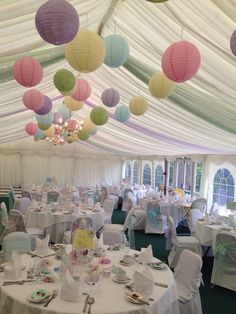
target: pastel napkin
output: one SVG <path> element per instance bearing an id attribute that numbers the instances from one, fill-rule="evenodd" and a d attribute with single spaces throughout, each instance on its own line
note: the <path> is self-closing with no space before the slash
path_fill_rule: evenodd
<path id="1" fill-rule="evenodd" d="M 37 236 L 35 240 L 36 248 L 36 253 L 39 255 L 43 255 L 41 256 L 47 255 L 48 252 L 49 240 L 50 235 L 48 235 L 43 239 L 39 239 Z"/>
<path id="2" fill-rule="evenodd" d="M 82 291 L 79 290 L 81 290 L 79 285 L 73 278 L 68 270 L 67 269 L 65 274 L 61 279 L 62 283 L 61 285 L 60 298 L 64 300 L 72 302 L 76 302 L 78 301 Z"/>
<path id="3" fill-rule="evenodd" d="M 146 249 L 144 248 L 141 249 L 141 252 L 138 257 L 138 260 L 144 263 L 151 263 L 153 260 L 153 254 L 152 247 L 150 244 Z"/>
<path id="4" fill-rule="evenodd" d="M 154 279 L 152 275 L 151 270 L 147 267 L 146 266 L 142 272 L 135 271 L 133 276 L 134 290 L 135 291 L 145 295 L 152 294 L 154 287 Z"/>
<path id="5" fill-rule="evenodd" d="M 20 277 L 22 266 L 22 262 L 20 254 L 18 254 L 15 250 L 14 252 L 13 250 L 12 255 L 8 263 L 6 263 L 4 267 L 4 271 L 6 278 L 12 279 L 16 279 Z"/>
<path id="6" fill-rule="evenodd" d="M 11 264 L 13 268 L 21 268 L 22 266 L 22 264 L 21 255 L 15 251 L 13 251 L 12 254 L 11 258 L 9 262 L 10 266 Z"/>

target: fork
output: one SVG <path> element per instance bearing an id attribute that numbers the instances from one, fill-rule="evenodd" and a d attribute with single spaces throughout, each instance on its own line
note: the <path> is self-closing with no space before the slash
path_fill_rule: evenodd
<path id="1" fill-rule="evenodd" d="M 58 290 L 53 290 L 52 294 L 48 301 L 42 306 L 47 307 L 51 301 L 55 298 L 56 298 L 56 297 L 58 294 Z"/>

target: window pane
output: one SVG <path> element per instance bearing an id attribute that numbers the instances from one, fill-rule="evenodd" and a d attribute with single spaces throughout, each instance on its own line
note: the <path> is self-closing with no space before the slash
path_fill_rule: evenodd
<path id="1" fill-rule="evenodd" d="M 184 161 L 182 160 L 178 160 L 177 163 L 177 171 L 178 175 L 177 182 L 177 187 L 179 188 L 183 188 L 184 178 Z"/>
<path id="2" fill-rule="evenodd" d="M 155 170 L 155 186 L 159 188 L 160 188 L 161 185 L 163 185 L 163 169 L 161 165 L 157 165 L 156 169 Z"/>
<path id="3" fill-rule="evenodd" d="M 185 181 L 185 190 L 190 191 L 191 191 L 191 161 L 189 160 L 187 160 L 186 163 Z"/>
<path id="4" fill-rule="evenodd" d="M 129 161 L 126 162 L 125 173 L 125 178 L 130 180 L 131 178 L 131 165 Z"/>
<path id="5" fill-rule="evenodd" d="M 138 163 L 136 160 L 134 164 L 133 175 L 133 183 L 136 183 L 137 185 L 138 181 Z"/>
<path id="6" fill-rule="evenodd" d="M 195 188 L 195 192 L 199 192 L 198 193 L 200 192 L 201 184 L 202 168 L 202 163 L 198 162 L 196 164 L 196 168 L 195 172 L 196 170 L 195 176 L 196 174 Z"/>
<path id="7" fill-rule="evenodd" d="M 217 202 L 219 206 L 223 206 L 225 207 L 227 202 L 234 199 L 234 180 L 229 170 L 224 168 L 220 169 L 219 169 L 215 175 L 213 185 L 213 202 Z"/>
<path id="8" fill-rule="evenodd" d="M 151 185 L 151 169 L 149 165 L 147 164 L 145 164 L 143 172 L 143 184 L 146 185 Z"/>
<path id="9" fill-rule="evenodd" d="M 169 180 L 168 185 L 171 187 L 173 187 L 174 183 L 173 181 L 174 179 L 174 162 L 169 162 Z"/>

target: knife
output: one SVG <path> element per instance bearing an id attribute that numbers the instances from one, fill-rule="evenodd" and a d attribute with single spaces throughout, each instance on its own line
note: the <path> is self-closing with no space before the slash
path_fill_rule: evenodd
<path id="1" fill-rule="evenodd" d="M 89 294 L 88 294 L 85 300 L 84 308 L 83 309 L 83 313 L 85 313 L 87 309 L 88 301 L 88 300 L 90 296 Z"/>
<path id="2" fill-rule="evenodd" d="M 17 284 L 21 285 L 25 283 L 26 282 L 34 282 L 37 280 L 32 280 L 28 279 L 30 280 L 22 280 L 18 281 L 20 280 L 16 281 L 7 281 L 3 282 L 2 286 L 3 285 L 4 286 Z"/>
<path id="3" fill-rule="evenodd" d="M 168 288 L 168 285 L 166 284 L 155 282 L 154 284 L 157 286 L 165 288 Z"/>

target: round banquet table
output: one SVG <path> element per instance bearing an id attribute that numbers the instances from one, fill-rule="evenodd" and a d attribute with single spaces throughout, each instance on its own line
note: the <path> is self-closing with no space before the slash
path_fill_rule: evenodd
<path id="1" fill-rule="evenodd" d="M 79 212 L 68 213 L 61 211 L 52 212 L 48 211 L 41 211 L 39 212 L 32 209 L 30 209 L 27 216 L 27 227 L 34 228 L 38 228 L 43 229 L 52 224 L 62 222 L 68 221 L 72 221 L 77 218 L 80 218 L 91 217 L 93 222 L 93 230 L 97 231 L 97 230 L 103 226 L 104 220 L 104 210 L 102 209 L 99 211 L 85 210 L 77 211 Z"/>
<path id="2" fill-rule="evenodd" d="M 150 268 L 155 280 L 162 283 L 168 284 L 168 288 L 163 288 L 155 285 L 153 294 L 149 296 L 155 300 L 150 302 L 150 305 L 136 304 L 130 303 L 125 296 L 125 285 L 116 283 L 112 280 L 113 274 L 108 278 L 104 278 L 101 288 L 103 293 L 95 296 L 95 302 L 92 306 L 92 314 L 142 314 L 146 313 L 155 314 L 179 314 L 176 286 L 174 279 L 173 274 L 169 268 L 162 270 L 154 270 Z M 77 302 L 70 302 L 60 299 L 60 282 L 52 283 L 25 283 L 24 286 L 19 285 L 1 286 L 5 279 L 3 272 L 0 275 L 0 314 L 75 314 L 82 313 L 86 296 L 82 296 L 81 300 Z M 46 308 L 41 304 L 34 304 L 27 300 L 32 291 L 41 288 L 49 290 L 59 289 L 59 294 Z M 106 257 L 111 258 L 111 265 L 119 265 L 119 261 L 121 257 L 121 251 L 106 251 Z M 30 264 L 32 258 L 28 255 L 22 255 L 23 263 L 26 266 Z M 127 271 L 127 275 L 132 278 L 134 271 L 131 266 L 121 266 Z M 60 262 L 53 257 L 49 257 L 52 261 L 52 268 Z M 21 280 L 26 277 L 26 268 L 23 272 Z M 83 291 L 89 291 L 89 288 L 86 284 Z M 94 262 L 99 259 L 94 257 Z M 109 266 L 105 264 L 106 268 Z"/>

